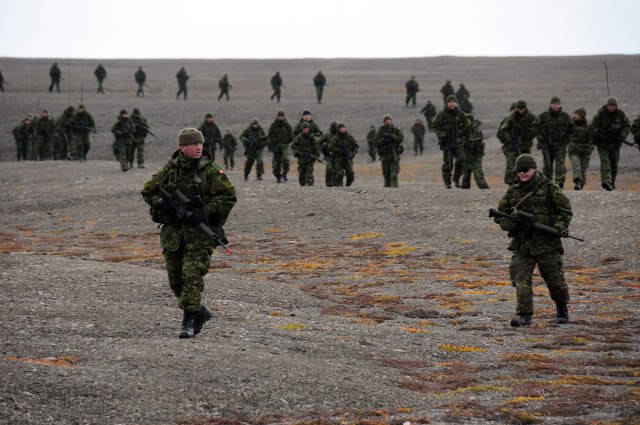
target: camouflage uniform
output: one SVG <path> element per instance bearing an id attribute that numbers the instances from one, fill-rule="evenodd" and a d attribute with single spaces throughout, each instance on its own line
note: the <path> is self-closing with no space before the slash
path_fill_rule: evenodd
<path id="1" fill-rule="evenodd" d="M 4 86 L 5 80 L 3 75 L 1 71 L 0 72 L 0 92 L 4 92 Z"/>
<path id="2" fill-rule="evenodd" d="M 235 163 L 234 158 L 234 154 L 237 148 L 237 142 L 235 138 L 228 129 L 222 139 L 223 155 L 223 159 L 225 168 L 233 170 Z"/>
<path id="3" fill-rule="evenodd" d="M 69 156 L 71 160 L 85 160 L 90 147 L 90 139 L 89 134 L 91 131 L 95 131 L 95 123 L 93 117 L 80 105 L 70 120 L 71 132 L 71 142 L 69 148 Z"/>
<path id="4" fill-rule="evenodd" d="M 562 258 L 563 251 L 561 239 L 539 231 L 520 226 L 510 219 L 497 217 L 495 221 L 512 238 L 509 250 L 513 251 L 510 267 L 510 277 L 513 285 L 516 289 L 517 301 L 516 313 L 521 317 L 533 315 L 532 274 L 537 264 L 541 274 L 558 309 L 559 317 L 562 309 L 566 312 L 566 306 L 569 301 L 569 292 L 564 278 Z M 510 187 L 499 203 L 498 210 L 508 214 L 513 214 L 518 210 L 533 214 L 536 222 L 562 230 L 567 229 L 572 217 L 570 202 L 561 189 L 540 172 L 536 172 L 530 181 L 516 183 Z M 513 327 L 519 324 L 512 321 Z"/>
<path id="5" fill-rule="evenodd" d="M 447 102 L 447 97 L 451 95 L 455 95 L 455 91 L 452 85 L 450 80 L 447 80 L 445 84 L 446 85 L 443 85 L 440 91 L 441 91 L 445 108 L 446 108 Z"/>
<path id="6" fill-rule="evenodd" d="M 101 93 L 104 94 L 103 83 L 103 82 L 106 78 L 107 74 L 106 70 L 103 66 L 102 64 L 99 64 L 97 68 L 95 69 L 94 74 L 96 76 L 98 83 L 97 93 Z"/>
<path id="7" fill-rule="evenodd" d="M 640 114 L 633 122 L 632 126 L 631 127 L 631 132 L 633 135 L 635 144 L 640 150 Z"/>
<path id="8" fill-rule="evenodd" d="M 76 110 L 70 105 L 56 121 L 56 126 L 54 131 L 53 148 L 53 160 L 63 160 L 67 159 L 69 146 L 71 138 L 71 119 L 75 111 Z"/>
<path id="9" fill-rule="evenodd" d="M 329 148 L 329 144 L 334 136 L 337 134 L 337 122 L 333 121 L 330 125 L 329 131 L 326 132 L 320 135 L 316 140 L 321 152 L 324 156 L 325 166 L 325 183 L 327 187 L 335 186 L 335 173 L 336 165 L 334 159 L 330 155 Z"/>
<path id="10" fill-rule="evenodd" d="M 333 186 L 343 186 L 343 179 L 346 174 L 346 181 L 345 186 L 350 186 L 353 182 L 355 178 L 353 167 L 353 159 L 357 153 L 359 147 L 357 142 L 354 137 L 345 131 L 340 133 L 340 128 L 345 128 L 344 124 L 337 124 L 337 132 L 330 140 L 327 148 L 330 156 L 333 160 L 334 169 Z"/>
<path id="11" fill-rule="evenodd" d="M 205 121 L 197 128 L 203 134 L 205 141 L 203 148 L 207 151 L 212 160 L 215 160 L 216 145 L 220 145 L 222 147 L 221 143 L 222 137 L 221 133 L 218 127 L 213 120 L 213 115 L 208 113 L 205 117 Z M 210 122 L 206 121 L 211 118 Z"/>
<path id="12" fill-rule="evenodd" d="M 271 79 L 270 82 L 273 90 L 273 94 L 271 95 L 270 100 L 272 101 L 275 96 L 276 98 L 278 103 L 280 103 L 281 93 L 281 87 L 283 87 L 283 81 L 278 71 Z"/>
<path id="13" fill-rule="evenodd" d="M 412 102 L 412 106 L 415 107 L 416 105 L 416 100 L 417 94 L 420 90 L 418 82 L 415 80 L 415 76 L 412 76 L 410 80 L 408 80 L 405 84 L 406 91 L 406 95 L 405 106 L 408 107 L 410 101 Z"/>
<path id="14" fill-rule="evenodd" d="M 313 186 L 314 182 L 314 177 L 313 173 L 314 169 L 314 163 L 319 154 L 319 149 L 314 137 L 311 132 L 305 132 L 304 128 L 310 128 L 309 124 L 306 121 L 299 126 L 304 130 L 294 138 L 291 147 L 298 162 L 298 166 L 299 182 L 300 186 Z"/>
<path id="15" fill-rule="evenodd" d="M 573 174 L 574 190 L 581 190 L 586 183 L 586 172 L 588 168 L 591 154 L 594 148 L 592 140 L 592 136 L 588 126 L 588 122 L 586 118 L 586 112 L 581 107 L 574 112 L 574 117 L 572 131 L 569 137 L 568 152 L 572 164 Z M 578 121 L 574 118 L 578 115 L 580 119 Z"/>
<path id="16" fill-rule="evenodd" d="M 594 117 L 591 125 L 595 142 L 601 162 L 600 169 L 602 186 L 608 190 L 614 190 L 622 141 L 625 140 L 630 130 L 630 123 L 624 112 L 617 108 L 617 102 L 614 98 L 610 98 L 605 106 L 600 109 Z M 609 112 L 607 107 L 611 105 L 616 107 L 615 111 Z"/>
<path id="17" fill-rule="evenodd" d="M 218 97 L 218 101 L 220 101 L 223 96 L 226 96 L 226 100 L 228 101 L 230 100 L 229 93 L 229 89 L 232 87 L 228 80 L 228 78 L 227 74 L 224 74 L 222 78 L 219 81 L 218 86 L 220 90 L 220 93 Z"/>
<path id="18" fill-rule="evenodd" d="M 424 138 L 426 131 L 425 127 L 419 119 L 418 119 L 411 128 L 411 131 L 414 137 L 414 155 L 422 155 L 424 148 Z"/>
<path id="19" fill-rule="evenodd" d="M 143 88 L 146 82 L 146 74 L 142 69 L 142 67 L 139 67 L 139 68 L 134 75 L 135 81 L 138 85 L 138 88 L 136 94 L 137 98 L 139 96 L 145 97 Z"/>
<path id="20" fill-rule="evenodd" d="M 553 179 L 553 168 L 555 162 L 555 183 L 563 188 L 567 171 L 565 164 L 567 151 L 568 139 L 572 129 L 572 119 L 567 113 L 563 112 L 561 108 L 555 111 L 550 107 L 549 109 L 538 116 L 536 125 L 537 127 L 537 149 L 543 151 L 544 161 L 543 173 L 548 179 Z M 560 100 L 555 96 L 550 104 L 559 104 Z"/>
<path id="21" fill-rule="evenodd" d="M 34 124 L 34 134 L 36 138 L 35 146 L 32 159 L 45 160 L 51 159 L 52 155 L 52 145 L 55 126 L 55 118 L 47 113 L 43 113 Z"/>
<path id="22" fill-rule="evenodd" d="M 319 104 L 322 103 L 323 91 L 323 89 L 326 84 L 326 78 L 323 74 L 322 71 L 319 71 L 313 79 L 313 83 L 315 87 L 317 96 L 317 101 Z"/>
<path id="23" fill-rule="evenodd" d="M 462 188 L 470 188 L 471 184 L 471 174 L 473 174 L 476 184 L 480 189 L 488 189 L 489 187 L 485 180 L 482 165 L 482 161 L 485 150 L 485 144 L 483 140 L 484 136 L 480 127 L 482 122 L 469 115 L 467 116 L 471 124 L 470 135 L 469 139 L 465 141 L 464 148 L 467 161 L 467 168 L 463 170 Z M 454 180 L 457 181 L 460 176 L 458 167 L 454 172 Z"/>
<path id="24" fill-rule="evenodd" d="M 375 162 L 376 158 L 376 152 L 374 142 L 376 134 L 376 130 L 374 126 L 371 126 L 369 131 L 366 137 L 368 146 L 368 153 L 370 157 L 372 162 Z"/>
<path id="25" fill-rule="evenodd" d="M 227 243 L 223 227 L 230 212 L 237 200 L 234 188 L 222 169 L 204 153 L 200 159 L 187 158 L 181 151 L 176 151 L 169 162 L 144 184 L 142 195 L 145 201 L 150 205 L 153 220 L 162 224 L 160 239 L 171 289 L 178 300 L 178 306 L 186 313 L 194 314 L 201 311 L 201 301 L 204 284 L 203 277 L 209 272 L 212 250 L 219 244 L 207 236 L 197 227 L 186 221 L 180 221 L 174 216 L 163 212 L 159 186 L 172 193 L 177 189 L 193 200 L 197 194 L 201 199 L 203 220 L 219 237 L 223 242 Z"/>
<path id="26" fill-rule="evenodd" d="M 149 126 L 146 119 L 141 114 L 137 108 L 134 108 L 131 119 L 135 127 L 134 135 L 135 139 L 135 143 L 132 148 L 132 151 L 128 158 L 130 167 L 133 167 L 134 153 L 137 158 L 137 164 L 138 168 L 144 168 L 144 156 L 145 140 L 148 134 Z"/>
<path id="27" fill-rule="evenodd" d="M 58 93 L 60 92 L 60 86 L 61 72 L 58 66 L 57 62 L 54 62 L 50 68 L 49 72 L 50 80 L 51 78 L 51 83 L 49 87 L 49 92 L 52 92 L 54 87 L 55 86 Z"/>
<path id="28" fill-rule="evenodd" d="M 111 131 L 115 137 L 114 152 L 117 152 L 122 172 L 125 172 L 129 170 L 129 160 L 130 152 L 132 152 L 132 148 L 135 144 L 135 138 L 134 133 L 136 129 L 132 120 L 127 116 L 127 111 L 122 110 L 117 120 L 112 127 Z"/>
<path id="29" fill-rule="evenodd" d="M 286 119 L 284 112 L 279 111 L 276 118 L 269 127 L 268 134 L 268 149 L 273 152 L 272 161 L 272 168 L 273 174 L 276 178 L 279 184 L 283 178 L 286 183 L 290 164 L 288 156 L 288 149 L 289 145 L 292 141 L 292 128 Z"/>
<path id="30" fill-rule="evenodd" d="M 28 159 L 28 149 L 30 144 L 33 137 L 32 117 L 29 115 L 27 115 L 18 126 L 15 127 L 12 131 L 16 142 L 17 158 L 18 161 Z"/>
<path id="31" fill-rule="evenodd" d="M 436 107 L 432 104 L 430 100 L 429 100 L 425 106 L 421 111 L 421 112 L 425 117 L 429 131 L 432 131 L 433 127 L 432 126 L 433 118 L 436 116 L 437 112 Z"/>
<path id="32" fill-rule="evenodd" d="M 263 150 L 267 143 L 267 138 L 264 131 L 260 125 L 257 119 L 254 119 L 249 127 L 244 130 L 240 137 L 244 147 L 246 159 L 244 169 L 244 179 L 247 180 L 253 166 L 253 163 L 256 162 L 256 166 L 257 180 L 262 180 L 262 176 L 264 173 Z"/>
<path id="33" fill-rule="evenodd" d="M 522 114 L 515 110 L 505 117 L 505 118 L 498 128 L 497 135 L 502 144 L 502 151 L 506 159 L 504 182 L 509 185 L 515 183 L 518 179 L 515 167 L 515 160 L 521 153 L 531 153 L 531 149 L 533 145 L 533 139 L 536 135 L 536 117 L 526 109 L 526 102 L 520 101 L 524 106 L 525 112 Z"/>
<path id="34" fill-rule="evenodd" d="M 385 187 L 398 187 L 398 176 L 400 169 L 400 157 L 404 150 L 402 145 L 403 137 L 401 130 L 394 126 L 391 119 L 388 115 L 383 118 L 383 122 L 390 120 L 390 123 L 385 123 L 379 128 L 374 141 L 381 164 Z"/>
<path id="35" fill-rule="evenodd" d="M 186 72 L 185 68 L 183 66 L 176 75 L 176 77 L 178 84 L 178 91 L 175 99 L 179 99 L 180 94 L 183 94 L 183 100 L 187 100 L 188 93 L 187 86 L 187 82 L 190 77 Z"/>
<path id="36" fill-rule="evenodd" d="M 438 113 L 433 123 L 433 126 L 438 139 L 439 146 L 443 153 L 442 177 L 446 188 L 451 188 L 451 180 L 454 169 L 454 158 L 455 160 L 455 167 L 459 172 L 458 179 L 461 174 L 465 173 L 468 166 L 464 146 L 466 141 L 469 137 L 470 129 L 471 124 L 464 113 L 457 106 L 453 109 L 449 109 L 447 105 L 444 110 Z M 456 100 L 451 94 L 448 101 Z M 459 186 L 457 179 L 456 186 Z"/>
<path id="37" fill-rule="evenodd" d="M 456 98 L 460 104 L 461 103 L 469 99 L 470 98 L 470 94 L 469 92 L 464 85 L 464 84 L 461 83 L 458 90 L 457 90 L 455 94 Z"/>

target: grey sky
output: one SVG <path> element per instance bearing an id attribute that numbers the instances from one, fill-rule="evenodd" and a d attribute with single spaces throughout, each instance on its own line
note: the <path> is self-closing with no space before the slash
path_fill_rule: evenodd
<path id="1" fill-rule="evenodd" d="M 286 58 L 309 57 L 414 57 L 448 55 L 475 56 L 550 55 L 577 55 L 611 53 L 640 54 L 640 30 L 636 22 L 640 12 L 640 1 L 624 0 L 603 0 L 470 1 L 343 0 L 311 1 L 306 2 L 287 0 L 263 1 L 230 0 L 134 1 L 94 1 L 90 0 L 22 1 L 0 0 L 0 57 L 105 58 Z"/>

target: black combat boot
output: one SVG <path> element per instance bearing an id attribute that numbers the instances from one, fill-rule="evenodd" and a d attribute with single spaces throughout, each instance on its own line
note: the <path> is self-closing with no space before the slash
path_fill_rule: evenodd
<path id="1" fill-rule="evenodd" d="M 574 190 L 581 190 L 583 186 L 582 181 L 579 179 L 575 179 L 574 182 L 575 183 Z"/>
<path id="2" fill-rule="evenodd" d="M 568 308 L 567 304 L 562 303 L 558 303 L 557 305 L 556 303 L 557 311 L 557 319 L 556 323 L 561 324 L 565 324 L 569 322 L 569 319 Z"/>
<path id="3" fill-rule="evenodd" d="M 182 326 L 179 336 L 179 338 L 192 338 L 195 336 L 194 329 L 194 325 L 197 313 L 183 311 L 183 315 Z"/>
<path id="4" fill-rule="evenodd" d="M 454 177 L 454 183 L 456 188 L 460 188 L 460 186 L 459 179 L 455 179 Z"/>
<path id="5" fill-rule="evenodd" d="M 282 175 L 282 178 L 284 181 L 285 182 L 289 181 L 287 179 L 287 175 L 285 174 L 286 175 Z"/>
<path id="6" fill-rule="evenodd" d="M 200 333 L 204 324 L 208 321 L 213 317 L 207 308 L 201 304 L 200 309 L 196 315 L 194 325 L 194 336 Z"/>
<path id="7" fill-rule="evenodd" d="M 603 188 L 608 191 L 612 191 L 614 188 L 611 183 L 607 182 L 603 182 L 602 185 Z"/>
<path id="8" fill-rule="evenodd" d="M 518 315 L 520 316 L 511 320 L 511 326 L 513 327 L 526 326 L 531 325 L 532 321 L 532 315 L 530 314 L 526 314 L 522 315 Z"/>

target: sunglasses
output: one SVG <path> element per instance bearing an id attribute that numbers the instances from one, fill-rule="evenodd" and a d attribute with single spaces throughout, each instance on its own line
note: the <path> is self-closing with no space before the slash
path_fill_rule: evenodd
<path id="1" fill-rule="evenodd" d="M 526 173 L 531 169 L 529 168 L 520 168 L 516 171 L 518 171 L 518 173 Z"/>

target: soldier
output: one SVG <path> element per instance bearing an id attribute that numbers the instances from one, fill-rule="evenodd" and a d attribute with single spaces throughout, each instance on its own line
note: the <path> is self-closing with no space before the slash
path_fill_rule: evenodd
<path id="1" fill-rule="evenodd" d="M 273 94 L 271 95 L 270 100 L 272 101 L 275 96 L 276 98 L 278 103 L 280 103 L 281 93 L 281 88 L 285 88 L 284 87 L 283 81 L 278 70 L 272 78 L 270 82 L 273 90 Z"/>
<path id="2" fill-rule="evenodd" d="M 504 180 L 507 185 L 515 184 L 518 179 L 515 167 L 515 160 L 521 153 L 531 153 L 534 138 L 536 134 L 536 118 L 532 113 L 528 111 L 526 101 L 520 100 L 515 103 L 515 108 L 503 121 L 498 128 L 497 135 L 502 144 L 502 150 L 506 159 L 506 163 Z"/>
<path id="3" fill-rule="evenodd" d="M 337 123 L 337 134 L 330 139 L 328 147 L 329 155 L 333 160 L 334 170 L 333 186 L 343 186 L 343 177 L 346 176 L 345 186 L 350 186 L 353 182 L 355 178 L 353 167 L 353 159 L 358 152 L 359 146 L 357 142 L 353 136 L 347 132 L 345 125 L 342 123 Z"/>
<path id="4" fill-rule="evenodd" d="M 384 187 L 398 187 L 398 176 L 400 169 L 400 157 L 404 150 L 402 145 L 403 137 L 401 130 L 394 126 L 390 115 L 383 116 L 383 124 L 378 130 L 374 143 L 377 149 L 377 152 L 381 162 L 382 170 L 384 181 Z"/>
<path id="5" fill-rule="evenodd" d="M 444 106 L 446 107 L 447 105 L 447 98 L 451 95 L 455 95 L 455 91 L 452 85 L 450 80 L 447 80 L 445 84 L 446 85 L 443 85 L 440 91 L 441 91 L 443 99 Z"/>
<path id="6" fill-rule="evenodd" d="M 138 85 L 138 90 L 137 88 L 136 96 L 138 97 L 140 96 L 145 97 L 144 91 L 143 89 L 146 82 L 146 73 L 143 71 L 141 65 L 134 75 L 135 81 Z"/>
<path id="7" fill-rule="evenodd" d="M 304 122 L 300 125 L 302 132 L 295 137 L 291 145 L 294 155 L 298 160 L 298 166 L 299 182 L 300 186 L 313 186 L 314 182 L 313 170 L 314 162 L 318 159 L 319 149 L 314 137 L 310 131 L 311 127 L 308 122 Z"/>
<path id="8" fill-rule="evenodd" d="M 228 80 L 228 75 L 224 74 L 222 78 L 219 81 L 218 86 L 220 90 L 220 93 L 218 97 L 218 101 L 220 101 L 223 96 L 226 96 L 226 100 L 228 101 L 230 100 L 229 91 L 232 87 Z"/>
<path id="9" fill-rule="evenodd" d="M 4 88 L 5 80 L 3 75 L 1 71 L 0 72 L 0 92 L 4 92 Z"/>
<path id="10" fill-rule="evenodd" d="M 416 119 L 415 124 L 411 127 L 411 131 L 414 136 L 414 155 L 422 155 L 424 147 L 424 138 L 426 131 L 426 129 L 420 119 Z"/>
<path id="11" fill-rule="evenodd" d="M 185 68 L 183 66 L 176 75 L 176 77 L 178 84 L 178 91 L 175 99 L 179 99 L 180 94 L 183 94 L 183 100 L 187 100 L 188 91 L 187 90 L 187 82 L 190 77 L 186 72 Z"/>
<path id="12" fill-rule="evenodd" d="M 267 143 L 267 138 L 263 129 L 260 125 L 257 118 L 253 118 L 249 126 L 243 132 L 240 137 L 245 149 L 245 153 L 246 159 L 244 169 L 244 180 L 247 181 L 254 162 L 256 162 L 256 166 L 257 180 L 262 180 L 262 176 L 264 173 L 263 154 L 263 150 Z"/>
<path id="13" fill-rule="evenodd" d="M 33 137 L 32 118 L 31 114 L 27 114 L 20 124 L 13 129 L 12 132 L 16 141 L 17 159 L 19 161 L 28 159 L 28 149 L 30 144 Z"/>
<path id="14" fill-rule="evenodd" d="M 411 76 L 410 80 L 405 83 L 406 92 L 406 96 L 405 105 L 407 108 L 410 100 L 412 102 L 412 106 L 416 108 L 416 100 L 417 94 L 420 90 L 418 82 L 415 80 L 415 76 Z"/>
<path id="15" fill-rule="evenodd" d="M 457 179 L 454 179 L 456 187 L 461 187 L 464 189 L 470 189 L 470 182 L 465 186 L 460 186 L 458 179 L 460 175 L 467 172 L 468 165 L 465 153 L 464 145 L 470 134 L 470 123 L 465 114 L 457 106 L 457 101 L 454 95 L 449 95 L 447 99 L 447 107 L 436 115 L 433 124 L 438 140 L 439 146 L 443 153 L 442 177 L 446 188 L 451 189 L 451 176 L 454 169 L 454 158 L 455 160 L 455 168 L 459 170 Z"/>
<path id="16" fill-rule="evenodd" d="M 470 188 L 471 184 L 471 174 L 472 172 L 476 183 L 479 189 L 490 189 L 485 180 L 482 165 L 482 161 L 485 150 L 484 136 L 480 128 L 482 121 L 475 119 L 470 113 L 466 116 L 471 124 L 470 135 L 469 139 L 464 143 L 465 156 L 467 160 L 467 167 L 463 172 L 463 178 L 461 187 L 466 188 Z M 456 168 L 454 172 L 454 181 L 458 181 L 459 175 L 456 179 L 456 174 L 460 171 Z"/>
<path id="17" fill-rule="evenodd" d="M 462 103 L 470 98 L 470 94 L 468 90 L 466 88 L 464 84 L 460 83 L 459 85 L 459 89 L 456 91 L 455 96 L 459 103 Z"/>
<path id="18" fill-rule="evenodd" d="M 56 121 L 56 126 L 54 131 L 53 160 L 63 160 L 67 159 L 68 148 L 71 138 L 71 120 L 75 111 L 74 106 L 70 106 L 65 109 L 63 113 Z"/>
<path id="19" fill-rule="evenodd" d="M 133 123 L 135 128 L 134 132 L 135 142 L 131 153 L 128 159 L 129 161 L 129 168 L 133 168 L 134 153 L 137 158 L 137 168 L 145 168 L 144 163 L 144 154 L 145 140 L 149 132 L 149 126 L 146 119 L 142 116 L 140 111 L 138 108 L 134 108 L 131 116 L 131 120 Z"/>
<path id="20" fill-rule="evenodd" d="M 71 142 L 69 148 L 69 159 L 74 160 L 82 160 L 86 161 L 86 157 L 90 147 L 90 141 L 89 132 L 96 132 L 94 118 L 85 109 L 84 105 L 80 104 L 72 117 L 70 121 L 71 131 Z"/>
<path id="21" fill-rule="evenodd" d="M 596 145 L 600 159 L 600 170 L 602 186 L 605 190 L 610 191 L 615 189 L 615 184 L 620 153 L 621 144 L 626 138 L 630 130 L 630 123 L 624 112 L 618 108 L 617 101 L 614 97 L 610 97 L 605 105 L 599 109 L 594 118 L 591 125 L 594 135 L 594 141 Z"/>
<path id="22" fill-rule="evenodd" d="M 55 126 L 55 118 L 49 114 L 46 109 L 42 111 L 40 118 L 34 123 L 34 134 L 36 138 L 36 146 L 34 150 L 34 155 L 33 160 L 37 159 L 41 161 L 51 159 L 52 151 L 52 142 Z"/>
<path id="23" fill-rule="evenodd" d="M 60 92 L 60 88 L 61 72 L 60 68 L 58 66 L 57 62 L 54 62 L 50 68 L 49 73 L 51 81 L 51 83 L 49 87 L 49 92 L 52 92 L 54 86 L 55 86 L 58 93 Z"/>
<path id="24" fill-rule="evenodd" d="M 97 93 L 101 93 L 104 94 L 103 86 L 103 82 L 106 78 L 107 74 L 106 70 L 101 63 L 100 63 L 96 69 L 95 68 L 94 75 L 96 76 L 98 83 Z"/>
<path id="25" fill-rule="evenodd" d="M 470 102 L 468 98 L 465 99 L 459 102 L 459 107 L 463 112 L 467 114 L 471 114 L 473 111 L 473 106 L 471 102 Z"/>
<path id="26" fill-rule="evenodd" d="M 323 91 L 325 84 L 326 86 L 326 78 L 323 74 L 322 71 L 319 71 L 313 79 L 313 83 L 315 87 L 317 96 L 317 101 L 320 105 L 322 102 Z"/>
<path id="27" fill-rule="evenodd" d="M 432 104 L 430 100 L 428 100 L 426 105 L 425 106 L 421 111 L 421 113 L 425 116 L 427 123 L 428 129 L 431 133 L 433 131 L 432 122 L 437 113 L 436 107 Z"/>
<path id="28" fill-rule="evenodd" d="M 564 324 L 569 322 L 568 308 L 569 296 L 568 288 L 565 282 L 562 261 L 563 248 L 560 238 L 534 229 L 525 222 L 508 218 L 496 217 L 495 221 L 512 238 L 509 250 L 513 252 L 510 267 L 511 284 L 516 288 L 517 305 L 516 316 L 511 321 L 511 326 L 526 326 L 532 323 L 533 307 L 532 275 L 536 265 L 547 286 L 557 309 L 557 323 Z M 521 154 L 515 161 L 519 181 L 510 187 L 499 203 L 498 210 L 504 213 L 516 215 L 518 211 L 534 214 L 535 222 L 566 232 L 572 217 L 572 211 L 569 200 L 559 187 L 537 170 L 535 159 L 529 154 Z"/>
<path id="29" fill-rule="evenodd" d="M 203 135 L 205 139 L 204 148 L 213 161 L 215 158 L 216 145 L 220 145 L 221 148 L 222 146 L 221 142 L 222 138 L 221 133 L 218 127 L 214 121 L 213 115 L 210 113 L 206 113 L 204 122 L 200 125 L 198 129 Z"/>
<path id="30" fill-rule="evenodd" d="M 375 140 L 376 132 L 375 126 L 372 125 L 366 137 L 368 146 L 368 153 L 371 159 L 371 163 L 376 161 L 376 153 L 374 141 Z"/>
<path id="31" fill-rule="evenodd" d="M 178 307 L 184 311 L 179 338 L 192 338 L 200 332 L 205 322 L 211 319 L 212 315 L 202 303 L 203 279 L 210 267 L 212 250 L 221 243 L 228 244 L 223 227 L 231 210 L 237 201 L 234 188 L 222 169 L 203 152 L 204 137 L 197 129 L 187 128 L 178 132 L 178 149 L 167 164 L 148 181 L 144 185 L 142 192 L 143 199 L 151 206 L 150 210 L 153 221 L 162 224 L 160 238 L 171 290 L 178 299 Z M 190 198 L 185 216 L 176 216 L 177 206 L 174 200 L 163 198 L 160 187 L 172 194 L 177 189 Z M 208 236 L 201 230 L 202 224 L 206 224 L 219 239 L 214 239 Z"/>
<path id="32" fill-rule="evenodd" d="M 272 162 L 272 167 L 273 173 L 277 180 L 277 183 L 281 183 L 282 180 L 287 181 L 287 176 L 289 169 L 288 147 L 292 140 L 292 126 L 287 122 L 284 111 L 279 111 L 276 118 L 269 127 L 268 134 L 268 148 L 273 153 Z"/>
<path id="33" fill-rule="evenodd" d="M 585 108 L 577 108 L 573 114 L 573 123 L 571 133 L 569 137 L 568 152 L 572 164 L 573 174 L 574 190 L 581 190 L 586 183 L 586 173 L 589 163 L 591 154 L 594 148 L 592 141 L 592 136 L 589 130 Z"/>
<path id="34" fill-rule="evenodd" d="M 338 131 L 338 125 L 337 121 L 333 121 L 330 125 L 329 131 L 322 134 L 316 139 L 319 147 L 324 156 L 325 166 L 325 183 L 327 187 L 332 187 L 336 185 L 335 182 L 336 173 L 335 175 L 336 166 L 334 158 L 331 155 L 329 148 L 330 143 Z M 310 125 L 310 133 L 312 132 L 312 128 Z"/>
<path id="35" fill-rule="evenodd" d="M 234 154 L 237 148 L 237 142 L 235 137 L 231 133 L 230 129 L 226 129 L 225 134 L 222 140 L 224 166 L 228 169 L 233 170 L 235 163 L 234 158 Z"/>
<path id="36" fill-rule="evenodd" d="M 635 144 L 639 149 L 640 151 L 640 114 L 633 122 L 632 126 L 631 127 L 631 132 L 633 135 Z"/>
<path id="37" fill-rule="evenodd" d="M 126 110 L 121 110 L 117 120 L 112 127 L 111 131 L 114 135 L 116 139 L 115 141 L 114 152 L 118 152 L 118 157 L 122 171 L 127 172 L 131 163 L 129 160 L 132 149 L 136 142 L 135 136 L 134 135 L 135 127 Z"/>
<path id="38" fill-rule="evenodd" d="M 555 163 L 555 182 L 563 189 L 565 179 L 567 172 L 565 164 L 567 149 L 568 139 L 571 132 L 572 121 L 568 114 L 562 111 L 560 98 L 554 95 L 550 101 L 550 105 L 549 109 L 538 116 L 536 125 L 537 127 L 537 138 L 538 142 L 536 147 L 543 152 L 544 162 L 543 173 L 548 179 L 553 179 Z"/>
<path id="39" fill-rule="evenodd" d="M 300 134 L 301 134 L 302 130 L 302 124 L 306 122 L 309 126 L 310 130 L 309 129 L 310 134 L 316 138 L 321 137 L 322 133 L 317 124 L 313 121 L 311 111 L 305 110 L 302 115 L 302 117 L 296 126 L 293 131 L 292 136 L 295 137 Z"/>

